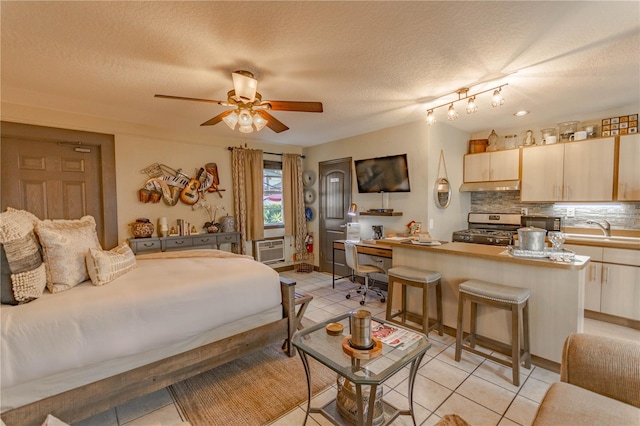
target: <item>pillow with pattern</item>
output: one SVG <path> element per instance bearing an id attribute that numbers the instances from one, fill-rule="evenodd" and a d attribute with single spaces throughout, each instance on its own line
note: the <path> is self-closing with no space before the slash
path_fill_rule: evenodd
<path id="1" fill-rule="evenodd" d="M 53 293 L 70 289 L 89 278 L 85 258 L 90 249 L 101 249 L 96 230 L 96 224 L 93 216 L 85 216 L 78 220 L 42 220 L 36 226 L 36 231 L 41 243 L 46 266 L 47 288 Z"/>
<path id="2" fill-rule="evenodd" d="M 1 262 L 0 303 L 14 305 L 31 301 L 41 296 L 46 285 L 46 279 L 45 266 L 42 259 L 41 248 L 34 232 L 34 225 L 40 221 L 36 216 L 27 211 L 9 208 L 4 212 L 0 213 L 0 254 Z"/>
<path id="3" fill-rule="evenodd" d="M 97 286 L 107 284 L 122 275 L 130 271 L 136 267 L 136 258 L 128 243 L 124 242 L 109 251 L 91 248 L 86 258 L 86 264 L 92 283 Z"/>

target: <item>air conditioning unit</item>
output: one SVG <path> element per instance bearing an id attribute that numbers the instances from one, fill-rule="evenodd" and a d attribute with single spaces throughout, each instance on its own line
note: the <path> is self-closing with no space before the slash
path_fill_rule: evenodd
<path id="1" fill-rule="evenodd" d="M 266 264 L 279 262 L 284 261 L 284 257 L 285 245 L 284 238 L 280 239 L 257 241 L 255 244 L 256 248 L 255 252 L 257 261 Z"/>

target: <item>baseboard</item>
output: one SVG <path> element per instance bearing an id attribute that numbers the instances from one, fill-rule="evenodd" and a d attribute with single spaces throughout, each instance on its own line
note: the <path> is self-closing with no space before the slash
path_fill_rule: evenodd
<path id="1" fill-rule="evenodd" d="M 640 321 L 611 315 L 599 312 L 587 310 L 584 310 L 584 317 L 587 318 L 609 323 L 630 328 L 640 330 Z"/>

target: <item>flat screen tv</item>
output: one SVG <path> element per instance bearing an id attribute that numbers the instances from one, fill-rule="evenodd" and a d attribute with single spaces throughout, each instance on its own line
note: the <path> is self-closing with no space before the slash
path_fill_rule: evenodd
<path id="1" fill-rule="evenodd" d="M 355 170 L 357 180 L 358 192 L 363 193 L 398 192 L 410 192 L 410 187 L 407 158 L 406 154 L 374 158 L 368 159 L 354 160 Z"/>

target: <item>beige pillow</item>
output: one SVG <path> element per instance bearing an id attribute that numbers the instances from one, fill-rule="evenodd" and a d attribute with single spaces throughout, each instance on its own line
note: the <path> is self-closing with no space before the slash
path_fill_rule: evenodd
<path id="1" fill-rule="evenodd" d="M 44 259 L 46 265 L 47 287 L 53 293 L 67 290 L 88 279 L 89 277 L 85 262 L 85 258 L 91 248 L 96 249 L 101 249 L 96 230 L 96 224 L 94 218 L 90 216 L 85 216 L 78 220 L 43 220 L 36 225 L 36 231 L 43 249 Z"/>
<path id="2" fill-rule="evenodd" d="M 42 260 L 40 245 L 34 233 L 34 225 L 40 220 L 35 216 L 27 211 L 8 208 L 5 212 L 0 213 L 0 255 L 2 264 L 0 274 L 0 303 L 5 304 L 16 304 L 28 302 L 41 296 L 46 285 L 45 267 Z"/>
<path id="3" fill-rule="evenodd" d="M 125 242 L 109 251 L 90 248 L 89 253 L 86 257 L 86 264 L 92 283 L 97 286 L 103 285 L 112 281 L 118 277 L 128 272 L 136 267 L 136 261 L 135 256 L 128 244 Z"/>

